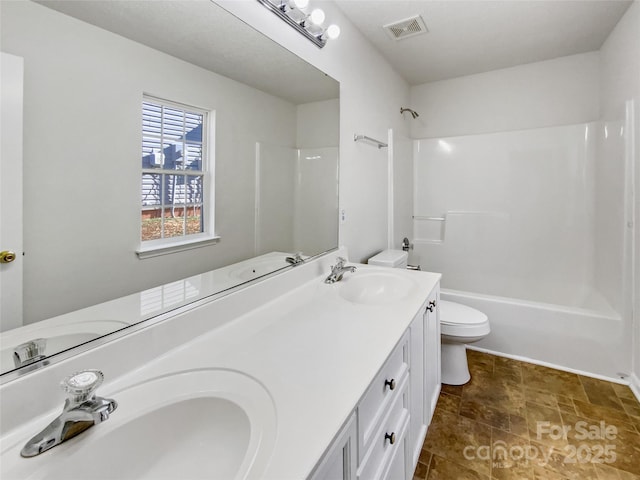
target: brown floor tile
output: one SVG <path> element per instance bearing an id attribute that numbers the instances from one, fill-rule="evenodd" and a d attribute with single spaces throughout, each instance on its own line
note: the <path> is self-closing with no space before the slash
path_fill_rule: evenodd
<path id="1" fill-rule="evenodd" d="M 592 420 L 597 422 L 604 421 L 609 424 L 615 425 L 619 429 L 635 430 L 631 419 L 624 411 L 592 404 L 590 403 L 574 400 L 577 415 L 586 419 Z"/>
<path id="2" fill-rule="evenodd" d="M 491 436 L 491 427 L 478 423 L 466 418 L 446 412 L 443 412 L 429 427 L 423 448 L 442 458 L 446 459 L 487 476 L 490 476 L 490 459 L 478 458 L 482 456 L 477 454 L 479 448 L 490 448 Z"/>
<path id="3" fill-rule="evenodd" d="M 509 421 L 509 414 L 501 410 L 480 402 L 471 399 L 467 396 L 463 395 L 459 410 L 459 414 L 472 420 L 505 430 L 509 430 L 510 426 Z"/>
<path id="4" fill-rule="evenodd" d="M 620 399 L 625 399 L 636 400 L 635 396 L 634 396 L 633 392 L 629 386 L 615 383 L 612 382 L 612 387 Z"/>
<path id="5" fill-rule="evenodd" d="M 562 419 L 558 409 L 527 402 L 526 407 L 526 415 L 529 437 L 532 441 L 561 449 L 567 445 L 567 441 L 564 434 Z"/>
<path id="6" fill-rule="evenodd" d="M 418 463 L 421 463 L 427 466 L 429 465 L 431 459 L 432 453 L 429 451 L 423 448 L 419 456 Z"/>
<path id="7" fill-rule="evenodd" d="M 535 479 L 533 469 L 531 466 L 516 466 L 506 468 L 494 469 L 492 472 L 492 480 L 531 480 Z"/>
<path id="8" fill-rule="evenodd" d="M 509 416 L 510 424 L 509 432 L 516 435 L 529 439 L 529 431 L 526 418 L 522 416 L 510 414 Z"/>
<path id="9" fill-rule="evenodd" d="M 631 423 L 634 425 L 637 432 L 640 433 L 640 417 L 633 416 L 629 416 Z"/>
<path id="10" fill-rule="evenodd" d="M 533 479 L 533 474 L 532 465 L 529 458 L 529 453 L 531 448 L 529 440 L 497 429 L 492 429 L 492 478 L 499 479 L 513 479 L 520 478 Z"/>
<path id="11" fill-rule="evenodd" d="M 506 381 L 509 381 L 518 384 L 522 384 L 523 380 L 522 373 L 520 369 L 508 368 L 498 367 L 494 367 L 494 375 Z"/>
<path id="12" fill-rule="evenodd" d="M 486 374 L 493 375 L 494 371 L 493 365 L 489 365 L 484 363 L 477 363 L 475 364 L 469 363 L 469 371 L 472 377 L 477 374 L 481 374 L 485 373 Z"/>
<path id="13" fill-rule="evenodd" d="M 470 366 L 475 365 L 483 364 L 487 366 L 493 367 L 495 363 L 496 356 L 475 350 L 467 349 L 467 359 Z"/>
<path id="14" fill-rule="evenodd" d="M 640 417 L 640 403 L 635 399 L 628 399 L 622 398 L 624 399 L 620 399 L 624 410 L 627 414 L 631 416 Z"/>
<path id="15" fill-rule="evenodd" d="M 449 394 L 442 392 L 438 399 L 437 408 L 456 414 L 459 412 L 461 397 Z"/>
<path id="16" fill-rule="evenodd" d="M 442 384 L 441 388 L 441 392 L 457 396 L 462 396 L 463 386 L 461 385 L 457 386 Z"/>
<path id="17" fill-rule="evenodd" d="M 559 404 L 558 400 L 556 395 L 548 392 L 535 389 L 524 386 L 524 392 L 526 401 L 553 408 L 558 408 Z"/>
<path id="18" fill-rule="evenodd" d="M 569 445 L 564 452 L 569 459 L 593 464 L 600 463 L 635 475 L 640 474 L 640 433 L 619 428 L 603 420 L 599 421 L 591 420 L 571 414 L 562 414 L 564 426 L 569 428 L 567 436 Z"/>
<path id="19" fill-rule="evenodd" d="M 596 405 L 622 410 L 623 408 L 621 402 L 612 386 L 612 383 L 598 379 L 582 376 L 578 376 L 581 382 L 587 395 L 589 402 Z"/>
<path id="20" fill-rule="evenodd" d="M 533 470 L 536 479 L 545 480 L 553 480 L 557 479 L 570 480 L 588 480 L 597 479 L 597 473 L 592 463 L 582 463 L 575 461 L 575 457 L 571 457 L 571 451 L 566 448 L 559 449 L 550 447 L 548 445 L 538 444 L 532 441 L 532 445 L 538 447 L 541 456 L 533 463 Z"/>
<path id="21" fill-rule="evenodd" d="M 588 398 L 580 381 L 577 374 L 556 370 L 550 368 L 532 364 L 524 364 L 522 368 L 523 374 L 523 384 L 530 388 L 555 394 L 561 394 L 576 399 L 588 401 Z"/>
<path id="22" fill-rule="evenodd" d="M 594 464 L 595 469 L 599 480 L 640 480 L 640 477 L 630 473 L 622 471 L 605 464 Z"/>
<path id="23" fill-rule="evenodd" d="M 419 462 L 418 463 L 414 472 L 413 479 L 414 480 L 422 480 L 426 479 L 428 471 L 428 465 L 423 464 Z"/>
<path id="24" fill-rule="evenodd" d="M 522 386 L 505 380 L 495 376 L 483 375 L 477 375 L 464 387 L 463 394 L 463 399 L 470 399 L 506 413 L 518 415 L 523 415 L 525 411 L 525 397 Z"/>
<path id="25" fill-rule="evenodd" d="M 474 351 L 467 350 L 472 380 L 464 386 L 444 386 L 415 471 L 414 480 L 436 479 L 457 480 L 507 480 L 511 479 L 536 480 L 640 480 L 640 404 L 627 386 Z M 618 429 L 611 438 L 598 437 L 602 423 Z M 552 433 L 561 433 L 569 427 L 566 437 L 552 438 Z M 517 457 L 528 446 L 526 458 Z"/>
<path id="26" fill-rule="evenodd" d="M 489 476 L 477 472 L 462 465 L 456 463 L 449 459 L 440 457 L 437 455 L 433 455 L 429 467 L 429 471 L 427 477 L 428 480 L 489 480 Z"/>
<path id="27" fill-rule="evenodd" d="M 521 361 L 513 359 L 506 357 L 499 356 L 495 356 L 494 363 L 495 367 L 514 368 L 520 369 L 526 363 Z"/>
<path id="28" fill-rule="evenodd" d="M 561 413 L 568 413 L 575 414 L 576 412 L 575 407 L 573 401 L 570 397 L 566 397 L 563 395 L 556 395 L 558 403 L 558 407 Z"/>
<path id="29" fill-rule="evenodd" d="M 614 440 L 602 440 L 601 445 L 611 445 L 615 450 L 616 456 L 615 461 L 607 464 L 610 466 L 633 475 L 640 476 L 640 433 L 623 430 L 619 430 Z"/>

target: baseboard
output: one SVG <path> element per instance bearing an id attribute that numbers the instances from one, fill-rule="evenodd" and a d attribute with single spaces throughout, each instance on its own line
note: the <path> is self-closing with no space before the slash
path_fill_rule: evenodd
<path id="1" fill-rule="evenodd" d="M 638 378 L 634 375 L 636 382 L 636 389 L 632 386 L 632 382 L 629 377 L 622 378 L 616 377 L 611 377 L 584 371 L 567 367 L 522 356 L 503 353 L 483 348 L 477 347 L 473 345 L 466 345 L 467 349 L 474 350 L 489 354 L 503 357 L 534 364 L 567 372 L 611 382 L 630 386 L 636 396 L 640 399 L 638 392 L 640 391 L 640 385 L 638 382 Z"/>

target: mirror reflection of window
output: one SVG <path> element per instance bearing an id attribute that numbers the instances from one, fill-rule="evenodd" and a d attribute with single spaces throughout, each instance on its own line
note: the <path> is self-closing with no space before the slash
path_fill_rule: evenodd
<path id="1" fill-rule="evenodd" d="M 206 232 L 204 217 L 204 197 L 212 198 L 210 192 L 204 192 L 204 182 L 205 168 L 207 164 L 205 138 L 204 132 L 208 131 L 208 112 L 194 107 L 183 106 L 164 100 L 145 96 L 142 105 L 142 148 L 141 211 L 141 241 L 145 242 L 179 238 Z"/>

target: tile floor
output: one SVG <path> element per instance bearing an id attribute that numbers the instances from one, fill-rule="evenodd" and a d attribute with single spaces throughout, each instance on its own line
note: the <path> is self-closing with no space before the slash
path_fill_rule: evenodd
<path id="1" fill-rule="evenodd" d="M 443 386 L 434 417 L 428 431 L 413 480 L 521 479 L 552 480 L 560 479 L 640 480 L 640 405 L 628 387 L 557 370 L 468 350 L 468 358 L 472 379 L 464 386 Z"/>

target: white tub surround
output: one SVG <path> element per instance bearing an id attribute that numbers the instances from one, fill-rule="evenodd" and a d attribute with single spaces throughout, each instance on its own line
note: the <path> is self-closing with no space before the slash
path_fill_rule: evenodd
<path id="1" fill-rule="evenodd" d="M 622 123 L 593 121 L 588 123 L 417 140 L 414 145 L 415 191 L 414 246 L 410 262 L 443 274 L 443 298 L 471 306 L 487 314 L 491 323 L 492 334 L 476 345 L 497 353 L 517 356 L 557 367 L 613 379 L 630 372 L 631 330 L 622 300 L 625 295 L 623 264 L 632 265 L 622 253 L 623 212 L 624 187 L 601 189 L 621 166 L 605 160 L 624 158 L 626 125 Z"/>
<path id="2" fill-rule="evenodd" d="M 344 298 L 341 292 L 352 279 L 382 270 L 362 265 L 354 274 L 346 274 L 342 281 L 329 285 L 323 282 L 339 253 L 327 255 L 218 299 L 187 307 L 161 322 L 1 386 L 3 407 L 0 413 L 2 424 L 2 478 L 51 477 L 59 467 L 110 429 L 115 429 L 122 418 L 129 418 L 137 407 L 130 404 L 138 400 L 145 402 L 145 395 L 135 396 L 130 393 L 150 380 L 171 377 L 182 378 L 196 372 L 233 372 L 266 392 L 271 404 L 265 410 L 273 409 L 273 417 L 262 415 L 258 430 L 261 434 L 253 467 L 245 469 L 239 478 L 308 478 L 340 430 L 353 415 L 357 405 L 401 339 L 408 338 L 411 321 L 424 315 L 422 309 L 430 292 L 437 296 L 440 274 L 402 271 L 394 272 L 410 284 L 403 298 L 373 305 Z M 26 460 L 19 457 L 19 451 L 25 442 L 60 413 L 64 396 L 57 386 L 59 380 L 70 373 L 84 368 L 99 368 L 105 372 L 106 382 L 98 391 L 99 395 L 123 401 L 110 420 L 37 457 Z M 181 386 L 156 389 L 156 395 L 167 394 L 166 404 Z"/>

